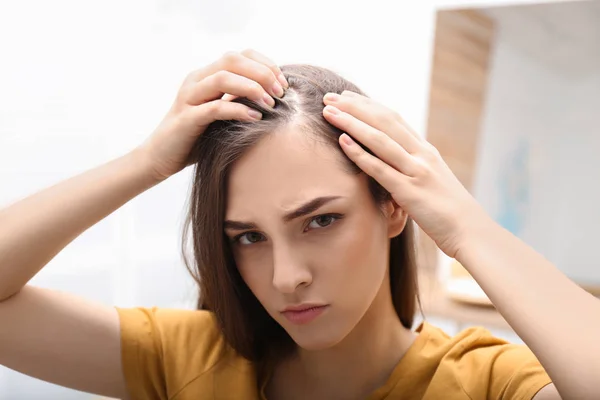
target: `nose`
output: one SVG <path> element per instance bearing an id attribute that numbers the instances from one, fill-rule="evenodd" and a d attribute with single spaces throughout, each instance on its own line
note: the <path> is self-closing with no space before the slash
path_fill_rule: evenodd
<path id="1" fill-rule="evenodd" d="M 309 286 L 312 282 L 312 275 L 303 258 L 297 249 L 295 251 L 289 247 L 285 246 L 280 246 L 274 248 L 273 261 L 273 286 L 280 292 L 286 294 L 294 293 L 300 286 Z"/>

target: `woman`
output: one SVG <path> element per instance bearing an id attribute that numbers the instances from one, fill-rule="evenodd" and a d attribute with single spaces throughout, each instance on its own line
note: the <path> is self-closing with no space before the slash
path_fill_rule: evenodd
<path id="1" fill-rule="evenodd" d="M 35 377 L 80 390 L 115 397 L 135 399 L 261 398 L 276 399 L 480 399 L 600 399 L 600 303 L 564 276 L 545 259 L 492 221 L 452 174 L 435 149 L 417 135 L 395 113 L 362 95 L 355 86 L 327 70 L 305 66 L 280 67 L 252 50 L 229 54 L 187 77 L 169 113 L 148 140 L 126 155 L 23 200 L 0 212 L 0 364 Z M 195 265 L 188 265 L 200 284 L 199 311 L 109 307 L 25 284 L 75 237 L 137 195 L 193 164 L 197 165 L 190 212 Z M 434 239 L 439 247 L 466 267 L 528 347 L 506 344 L 482 329 L 469 329 L 452 338 L 427 323 L 412 331 L 416 294 L 411 218 Z"/>

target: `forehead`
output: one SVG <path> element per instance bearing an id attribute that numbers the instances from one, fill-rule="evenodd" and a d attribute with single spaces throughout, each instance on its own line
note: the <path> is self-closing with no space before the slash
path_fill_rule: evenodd
<path id="1" fill-rule="evenodd" d="M 321 143 L 298 127 L 289 126 L 265 136 L 232 166 L 228 184 L 227 217 L 233 219 L 254 216 L 261 211 L 285 211 L 316 197 L 332 195 L 353 196 L 361 189 L 361 180 L 359 175 L 349 172 L 345 164 L 343 153 L 327 144 Z"/>

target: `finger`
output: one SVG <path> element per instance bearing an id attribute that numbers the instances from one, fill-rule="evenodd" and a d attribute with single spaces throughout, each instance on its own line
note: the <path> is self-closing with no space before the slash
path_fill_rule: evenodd
<path id="1" fill-rule="evenodd" d="M 225 101 L 231 101 L 239 97 L 229 94 L 228 95 L 227 93 L 223 95 L 221 99 Z"/>
<path id="2" fill-rule="evenodd" d="M 239 97 L 244 97 L 261 103 L 268 108 L 272 108 L 276 102 L 273 99 L 264 89 L 260 84 L 246 77 L 227 71 L 222 70 L 217 72 L 194 84 L 190 89 L 188 95 L 187 102 L 192 105 L 198 105 L 210 101 L 222 98 L 224 94 L 228 94 Z"/>
<path id="3" fill-rule="evenodd" d="M 425 141 L 423 137 L 416 132 L 402 117 L 402 116 L 392 110 L 390 110 L 394 115 L 397 120 L 412 134 L 420 141 Z M 357 98 L 360 98 L 365 101 L 374 103 L 378 104 L 376 101 L 368 97 L 349 90 L 345 90 L 342 92 L 342 96 L 349 96 Z"/>
<path id="4" fill-rule="evenodd" d="M 370 125 L 387 133 L 395 140 L 401 144 L 411 153 L 420 150 L 423 140 L 402 118 L 399 114 L 372 99 L 355 92 L 345 90 L 339 98 L 341 101 L 340 106 L 347 107 L 349 112 Z"/>
<path id="5" fill-rule="evenodd" d="M 324 98 L 324 104 L 333 105 L 337 108 L 354 116 L 360 120 L 387 134 L 394 140 L 404 147 L 410 153 L 414 153 L 422 149 L 422 139 L 409 130 L 407 125 L 398 114 L 371 99 L 351 91 L 344 91 L 341 95 L 330 93 L 326 94 Z"/>
<path id="6" fill-rule="evenodd" d="M 215 62 L 204 68 L 197 76 L 199 81 L 204 79 L 220 71 L 228 71 L 238 75 L 243 76 L 258 83 L 271 95 L 277 97 L 282 97 L 285 92 L 271 69 L 265 65 L 235 52 L 229 52 Z"/>
<path id="7" fill-rule="evenodd" d="M 392 194 L 400 192 L 400 186 L 403 186 L 408 177 L 397 170 L 380 159 L 370 154 L 363 149 L 347 134 L 342 134 L 339 139 L 340 144 L 345 154 L 363 171 L 368 175 L 372 177 L 383 186 L 386 190 Z"/>
<path id="8" fill-rule="evenodd" d="M 361 143 L 373 152 L 373 154 L 387 164 L 408 176 L 413 176 L 415 169 L 415 162 L 410 154 L 399 144 L 392 139 L 386 134 L 359 120 L 353 116 L 340 110 L 335 107 L 329 105 L 324 108 L 323 115 L 329 122 L 343 131 L 348 133 L 352 138 Z"/>
<path id="9" fill-rule="evenodd" d="M 197 126 L 206 126 L 211 123 L 218 120 L 228 120 L 251 121 L 261 120 L 262 116 L 260 112 L 242 104 L 220 100 L 214 100 L 191 108 L 189 112 L 189 116 Z"/>
<path id="10" fill-rule="evenodd" d="M 263 64 L 267 66 L 274 74 L 281 85 L 285 88 L 289 88 L 289 85 L 282 72 L 278 65 L 270 59 L 262 54 L 252 49 L 247 49 L 243 51 L 242 50 L 241 54 L 247 57 Z"/>

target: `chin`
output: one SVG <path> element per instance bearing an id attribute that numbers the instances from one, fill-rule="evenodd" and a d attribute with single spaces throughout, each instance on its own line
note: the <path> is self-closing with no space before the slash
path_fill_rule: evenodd
<path id="1" fill-rule="evenodd" d="M 320 351 L 328 349 L 333 347 L 341 341 L 342 337 L 323 337 L 323 335 L 308 335 L 299 334 L 295 335 L 291 335 L 292 338 L 297 345 L 304 350 L 309 351 Z"/>
<path id="2" fill-rule="evenodd" d="M 340 326 L 324 326 L 321 324 L 317 324 L 314 326 L 292 327 L 286 330 L 294 342 L 301 348 L 308 351 L 319 351 L 331 348 L 337 345 L 346 337 L 349 332 L 344 331 Z"/>

